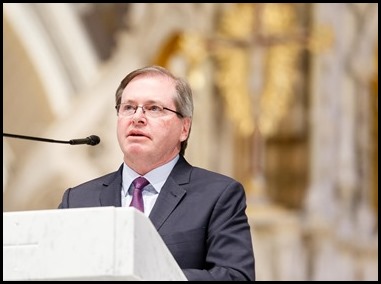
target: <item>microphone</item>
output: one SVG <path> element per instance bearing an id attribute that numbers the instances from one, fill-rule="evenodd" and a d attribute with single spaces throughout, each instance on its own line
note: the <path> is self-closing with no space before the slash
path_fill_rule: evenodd
<path id="1" fill-rule="evenodd" d="M 72 139 L 68 141 L 50 139 L 44 138 L 36 137 L 21 135 L 5 133 L 3 133 L 3 137 L 17 138 L 22 139 L 33 140 L 45 142 L 60 143 L 68 144 L 73 145 L 87 144 L 88 145 L 94 146 L 100 143 L 100 139 L 98 136 L 94 135 L 81 139 Z"/>
<path id="2" fill-rule="evenodd" d="M 85 144 L 94 146 L 100 143 L 100 139 L 99 137 L 95 135 L 92 135 L 83 139 L 73 139 L 69 141 L 70 145 L 74 145 Z"/>

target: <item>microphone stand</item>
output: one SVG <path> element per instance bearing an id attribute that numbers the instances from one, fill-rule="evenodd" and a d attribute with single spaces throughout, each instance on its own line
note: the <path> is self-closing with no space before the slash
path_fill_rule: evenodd
<path id="1" fill-rule="evenodd" d="M 70 141 L 57 140 L 44 138 L 35 137 L 22 135 L 11 134 L 7 133 L 3 133 L 3 137 L 17 138 L 31 140 L 47 142 L 60 143 L 66 144 L 70 144 Z"/>

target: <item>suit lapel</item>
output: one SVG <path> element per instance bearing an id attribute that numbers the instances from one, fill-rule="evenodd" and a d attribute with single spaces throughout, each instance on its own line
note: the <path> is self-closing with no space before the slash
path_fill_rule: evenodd
<path id="1" fill-rule="evenodd" d="M 103 188 L 100 194 L 100 202 L 101 206 L 111 206 L 120 207 L 121 205 L 121 199 L 122 177 L 122 172 L 123 164 L 118 170 L 117 172 L 110 176 L 108 180 L 106 180 L 103 184 Z"/>
<path id="2" fill-rule="evenodd" d="M 186 191 L 183 189 L 171 179 L 168 179 L 163 187 L 151 212 L 149 217 L 156 228 L 158 230 L 184 196 Z"/>
<path id="3" fill-rule="evenodd" d="M 149 216 L 151 221 L 157 230 L 161 227 L 170 214 L 184 197 L 187 191 L 181 186 L 189 183 L 190 177 L 190 173 L 192 168 L 185 160 L 181 155 L 179 160 L 175 166 L 161 190 L 158 197 L 156 202 Z"/>

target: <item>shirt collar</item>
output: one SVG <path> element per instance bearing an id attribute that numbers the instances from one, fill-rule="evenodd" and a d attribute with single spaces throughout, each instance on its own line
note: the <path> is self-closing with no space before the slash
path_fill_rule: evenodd
<path id="1" fill-rule="evenodd" d="M 151 186 L 147 186 L 146 190 L 153 191 L 156 193 L 160 193 L 161 189 L 168 177 L 177 162 L 179 158 L 179 155 L 176 155 L 172 160 L 165 164 L 159 167 L 154 169 L 143 176 L 149 181 Z M 123 196 L 126 196 L 130 187 L 131 187 L 132 181 L 136 178 L 141 176 L 133 170 L 126 164 L 124 162 L 123 166 L 122 179 L 122 186 Z"/>

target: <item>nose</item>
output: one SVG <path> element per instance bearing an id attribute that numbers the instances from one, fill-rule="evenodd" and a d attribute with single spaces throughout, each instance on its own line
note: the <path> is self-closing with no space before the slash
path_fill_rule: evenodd
<path id="1" fill-rule="evenodd" d="M 143 106 L 137 106 L 137 107 L 134 114 L 133 115 L 133 122 L 136 123 L 144 123 L 146 122 L 145 111 Z M 141 108 L 141 111 L 139 111 L 139 108 Z"/>
<path id="2" fill-rule="evenodd" d="M 145 114 L 145 111 L 144 106 L 137 106 L 134 114 L 136 114 L 136 112 L 137 112 L 140 107 L 141 109 L 143 114 Z"/>

